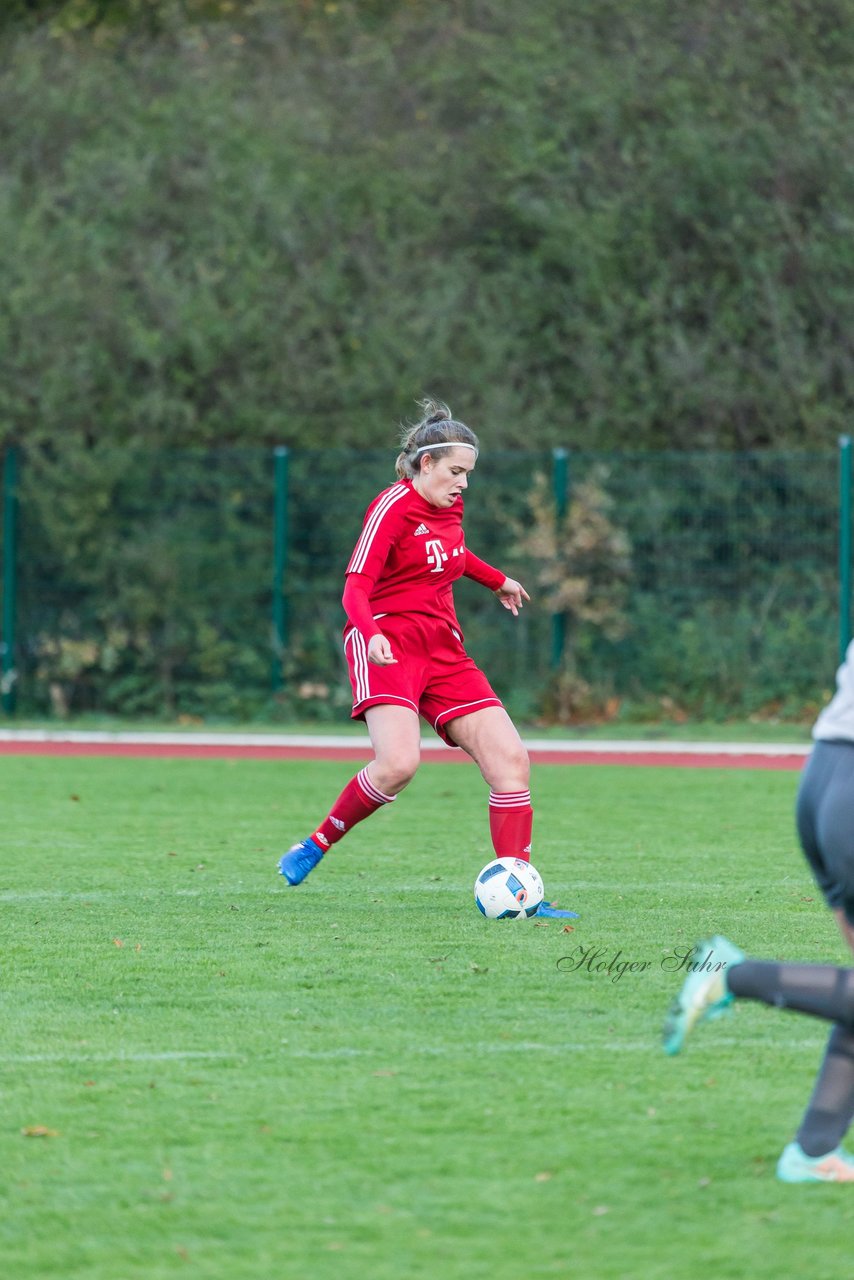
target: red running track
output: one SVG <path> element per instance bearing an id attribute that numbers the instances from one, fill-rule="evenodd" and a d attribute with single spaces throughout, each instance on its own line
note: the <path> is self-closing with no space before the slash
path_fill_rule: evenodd
<path id="1" fill-rule="evenodd" d="M 366 762 L 370 757 L 370 748 L 362 742 L 347 746 L 213 743 L 116 742 L 3 740 L 0 744 L 0 755 L 22 755 L 66 757 L 109 756 L 117 757 L 258 760 L 320 760 Z M 754 769 L 797 771 L 803 767 L 804 753 L 762 754 L 756 752 L 682 750 L 675 746 L 672 751 L 619 750 L 571 750 L 539 747 L 530 749 L 531 761 L 537 764 L 646 766 L 696 768 Z M 424 750 L 423 762 L 468 763 L 470 758 L 461 751 L 450 749 Z"/>

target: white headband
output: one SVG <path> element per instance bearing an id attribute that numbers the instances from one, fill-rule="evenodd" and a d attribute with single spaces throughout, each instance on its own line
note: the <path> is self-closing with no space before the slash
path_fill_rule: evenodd
<path id="1" fill-rule="evenodd" d="M 422 446 L 415 450 L 413 456 L 416 457 L 421 453 L 438 449 L 444 447 L 464 447 L 472 449 L 477 456 L 479 450 L 473 445 L 469 443 L 460 441 L 444 441 L 442 442 L 436 442 Z"/>

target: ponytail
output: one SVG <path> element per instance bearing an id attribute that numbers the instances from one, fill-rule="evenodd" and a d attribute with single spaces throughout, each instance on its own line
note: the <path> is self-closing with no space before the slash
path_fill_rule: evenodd
<path id="1" fill-rule="evenodd" d="M 404 427 L 401 436 L 401 451 L 396 460 L 396 473 L 399 478 L 412 478 L 418 474 L 421 468 L 421 460 L 426 452 L 435 457 L 438 450 L 460 444 L 466 445 L 478 451 L 479 443 L 476 434 L 463 423 L 454 419 L 448 406 L 442 402 L 429 398 L 418 402 L 422 412 L 421 420 L 415 425 Z"/>

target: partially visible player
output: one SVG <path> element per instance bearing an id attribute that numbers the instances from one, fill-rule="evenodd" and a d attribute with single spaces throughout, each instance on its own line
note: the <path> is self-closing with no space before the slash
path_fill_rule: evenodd
<path id="1" fill-rule="evenodd" d="M 367 509 L 361 533 L 347 567 L 343 603 L 348 620 L 344 630 L 344 645 L 354 697 L 352 716 L 366 722 L 375 758 L 348 783 L 319 827 L 280 858 L 278 869 L 291 886 L 300 884 L 332 846 L 361 821 L 395 799 L 413 777 L 420 762 L 420 715 L 449 745 L 461 747 L 473 758 L 489 788 L 489 826 L 495 855 L 530 859 L 532 820 L 528 755 L 515 726 L 483 673 L 466 651 L 454 604 L 453 582 L 464 575 L 489 589 L 515 617 L 529 597 L 521 583 L 477 557 L 466 545 L 462 524 L 464 495 L 480 449 L 476 435 L 440 402 L 424 400 L 422 421 L 405 431 L 396 466 L 398 481 L 380 493 Z M 572 915 L 545 903 L 539 915 Z"/>
<path id="2" fill-rule="evenodd" d="M 668 1053 L 677 1053 L 691 1029 L 701 1021 L 714 1018 L 736 999 L 752 999 L 833 1022 L 824 1058 L 808 1106 L 793 1141 L 786 1146 L 777 1164 L 777 1176 L 784 1182 L 854 1182 L 854 1157 L 840 1146 L 854 1118 L 854 968 L 750 960 L 725 938 L 716 937 L 694 947 L 695 970 L 687 978 L 667 1017 L 663 1045 Z M 797 832 L 814 877 L 836 919 L 846 943 L 854 950 L 854 641 L 838 671 L 836 695 L 819 716 L 813 730 L 814 746 L 801 777 L 796 808 Z"/>

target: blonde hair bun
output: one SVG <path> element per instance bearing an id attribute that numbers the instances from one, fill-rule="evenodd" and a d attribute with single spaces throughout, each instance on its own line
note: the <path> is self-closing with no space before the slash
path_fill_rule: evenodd
<path id="1" fill-rule="evenodd" d="M 450 408 L 444 402 L 431 398 L 426 398 L 418 402 L 422 416 L 417 424 L 404 426 L 401 433 L 401 451 L 396 461 L 396 473 L 399 478 L 413 478 L 421 469 L 421 460 L 427 451 L 434 458 L 435 452 L 427 446 L 435 446 L 436 451 L 462 443 L 478 451 L 479 447 L 478 438 L 470 428 L 460 421 L 453 418 Z"/>

